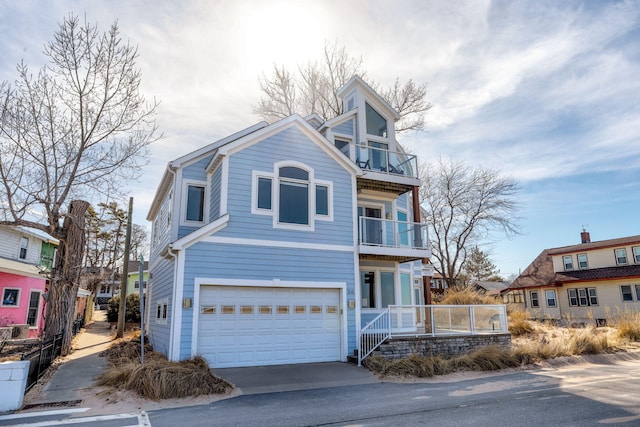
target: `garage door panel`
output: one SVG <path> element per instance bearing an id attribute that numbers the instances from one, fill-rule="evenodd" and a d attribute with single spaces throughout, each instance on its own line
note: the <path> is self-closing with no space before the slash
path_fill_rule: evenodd
<path id="1" fill-rule="evenodd" d="M 341 325 L 339 311 L 339 289 L 264 288 L 212 286 L 202 286 L 199 305 L 215 308 L 200 312 L 199 321 L 198 354 L 202 355 L 214 367 L 249 366 L 341 360 Z"/>

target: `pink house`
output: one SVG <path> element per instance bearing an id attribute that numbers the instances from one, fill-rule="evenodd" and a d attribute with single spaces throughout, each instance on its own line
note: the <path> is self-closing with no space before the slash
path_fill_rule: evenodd
<path id="1" fill-rule="evenodd" d="M 45 303 L 43 295 L 46 291 L 47 281 L 45 273 L 51 267 L 56 247 L 58 242 L 54 239 L 41 231 L 23 227 L 9 227 L 1 226 L 0 231 L 0 327 L 15 325 L 23 325 L 24 331 L 28 330 L 28 337 L 36 337 L 41 334 L 44 323 Z"/>

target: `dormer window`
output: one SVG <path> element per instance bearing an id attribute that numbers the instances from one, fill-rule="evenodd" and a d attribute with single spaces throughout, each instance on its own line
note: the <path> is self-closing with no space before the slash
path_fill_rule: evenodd
<path id="1" fill-rule="evenodd" d="M 182 201 L 183 213 L 181 216 L 181 223 L 184 225 L 202 225 L 207 217 L 207 187 L 206 182 L 186 180 L 184 182 Z"/>
<path id="2" fill-rule="evenodd" d="M 22 237 L 20 243 L 19 258 L 24 260 L 27 256 L 27 252 L 28 246 L 29 241 L 27 237 Z"/>
<path id="3" fill-rule="evenodd" d="M 563 256 L 563 260 L 564 270 L 573 270 L 573 263 L 572 256 L 570 255 L 565 255 L 567 256 Z"/>
<path id="4" fill-rule="evenodd" d="M 381 137 L 386 138 L 388 133 L 387 128 L 387 122 L 385 118 L 381 115 L 367 103 L 365 103 L 366 111 L 366 128 L 367 134 Z"/>

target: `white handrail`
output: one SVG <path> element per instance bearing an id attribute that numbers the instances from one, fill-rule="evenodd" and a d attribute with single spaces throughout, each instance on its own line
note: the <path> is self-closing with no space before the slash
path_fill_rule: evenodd
<path id="1" fill-rule="evenodd" d="M 391 326 L 389 312 L 389 308 L 387 308 L 361 329 L 359 338 L 360 346 L 358 353 L 358 366 L 361 366 L 362 361 L 376 349 L 386 340 L 391 336 Z"/>

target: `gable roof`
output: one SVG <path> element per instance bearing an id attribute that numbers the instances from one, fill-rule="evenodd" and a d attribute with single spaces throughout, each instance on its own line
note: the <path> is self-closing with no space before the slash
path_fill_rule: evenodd
<path id="1" fill-rule="evenodd" d="M 395 120 L 399 120 L 401 117 L 399 113 L 395 109 L 358 75 L 355 75 L 342 87 L 338 90 L 337 94 L 341 99 L 353 89 L 357 87 L 361 89 L 365 94 L 369 98 L 380 104 L 382 106 L 390 113 Z"/>
<path id="2" fill-rule="evenodd" d="M 267 126 L 268 122 L 262 121 L 253 125 L 207 145 L 175 159 L 167 163 L 163 176 L 153 199 L 146 219 L 151 221 L 160 207 L 164 196 L 171 186 L 175 171 L 186 163 L 193 161 L 214 151 L 219 147 L 236 139 L 243 137 Z"/>
<path id="3" fill-rule="evenodd" d="M 509 282 L 503 281 L 474 281 L 475 285 L 484 289 L 491 292 L 498 292 L 505 289 L 509 286 Z"/>
<path id="4" fill-rule="evenodd" d="M 622 246 L 632 244 L 640 244 L 640 235 L 598 241 L 567 246 L 548 249 L 549 255 L 557 255 L 567 253 L 590 250 L 607 248 L 610 247 Z"/>
<path id="5" fill-rule="evenodd" d="M 594 269 L 590 269 L 570 271 L 563 272 L 562 276 L 566 276 L 567 277 L 566 281 L 573 281 L 600 280 L 626 278 L 640 278 L 640 265 L 629 265 L 627 266 L 607 267 Z"/>

